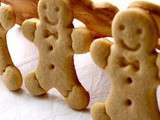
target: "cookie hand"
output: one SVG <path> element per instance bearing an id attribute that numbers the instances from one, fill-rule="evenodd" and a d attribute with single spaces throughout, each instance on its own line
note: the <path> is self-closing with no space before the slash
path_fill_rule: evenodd
<path id="1" fill-rule="evenodd" d="M 13 10 L 10 6 L 5 7 L 7 6 L 3 7 L 1 7 L 0 10 L 0 22 L 3 28 L 7 31 L 15 25 L 16 19 L 15 14 Z"/>
<path id="2" fill-rule="evenodd" d="M 72 40 L 72 46 L 75 53 L 78 54 L 84 53 L 88 52 L 92 41 L 93 41 L 94 37 L 94 35 L 86 28 L 77 28 L 73 29 L 72 36 L 71 34 L 72 38 L 73 42 Z"/>
<path id="3" fill-rule="evenodd" d="M 30 41 L 34 41 L 35 34 L 36 28 L 37 30 L 37 25 L 39 22 L 39 20 L 35 18 L 30 19 L 26 20 L 22 23 L 22 24 L 21 28 L 23 33 L 25 37 L 29 39 Z"/>
<path id="4" fill-rule="evenodd" d="M 99 67 L 104 68 L 107 66 L 108 56 L 109 58 L 110 52 L 110 48 L 112 44 L 112 42 L 103 38 L 102 39 L 98 39 L 94 41 L 91 45 L 90 49 L 91 55 L 94 61 Z"/>
<path id="5" fill-rule="evenodd" d="M 3 77 L 3 81 L 8 89 L 13 91 L 17 90 L 21 87 L 22 83 L 22 77 L 20 72 L 15 66 L 11 65 L 12 66 L 8 66 L 5 70 L 5 71 L 2 76 Z"/>

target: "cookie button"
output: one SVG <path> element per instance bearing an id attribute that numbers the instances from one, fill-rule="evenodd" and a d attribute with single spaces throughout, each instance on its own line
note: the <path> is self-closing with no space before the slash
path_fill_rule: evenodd
<path id="1" fill-rule="evenodd" d="M 128 77 L 126 81 L 128 84 L 132 84 L 133 82 L 132 78 Z"/>
<path id="2" fill-rule="evenodd" d="M 129 99 L 128 98 L 125 102 L 126 107 L 127 106 L 131 106 L 132 105 L 132 101 Z"/>
<path id="3" fill-rule="evenodd" d="M 49 67 L 50 70 L 53 70 L 55 68 L 54 64 L 51 64 Z"/>

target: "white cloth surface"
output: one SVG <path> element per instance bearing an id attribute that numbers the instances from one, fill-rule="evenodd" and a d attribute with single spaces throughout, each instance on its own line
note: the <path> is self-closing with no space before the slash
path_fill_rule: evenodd
<path id="1" fill-rule="evenodd" d="M 106 98 L 109 90 L 110 84 L 109 79 L 108 81 L 107 76 L 104 71 L 97 67 L 92 60 L 89 53 L 82 55 L 75 55 L 75 63 L 76 69 L 79 79 L 84 86 L 89 92 L 91 97 L 90 106 L 89 104 L 88 110 L 81 112 L 72 110 L 64 101 L 62 96 L 54 89 L 50 90 L 48 94 L 42 97 L 34 97 L 30 95 L 23 85 L 22 90 L 15 92 L 10 92 L 4 85 L 1 80 L 0 83 L 0 120 L 91 120 L 91 117 L 89 111 L 91 104 L 97 101 L 104 101 Z M 36 68 L 38 61 L 38 51 L 35 47 L 34 44 L 25 39 L 22 34 L 20 29 L 17 25 L 12 29 L 11 29 L 7 36 L 9 49 L 12 58 L 17 67 L 21 70 L 23 76 L 32 71 Z M 126 8 L 128 0 L 111 0 L 109 1 L 117 5 L 121 8 Z M 96 0 L 99 2 L 106 1 L 104 0 Z"/>

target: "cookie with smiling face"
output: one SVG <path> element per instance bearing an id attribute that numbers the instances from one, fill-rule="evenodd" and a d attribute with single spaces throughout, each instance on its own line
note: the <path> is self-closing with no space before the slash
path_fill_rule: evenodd
<path id="1" fill-rule="evenodd" d="M 76 1 L 70 0 L 40 0 L 38 6 L 39 19 L 34 19 L 26 20 L 22 25 L 22 30 L 25 36 L 32 41 L 33 41 L 39 50 L 39 64 L 37 70 L 26 77 L 25 82 L 26 86 L 30 92 L 34 95 L 40 95 L 44 94 L 53 87 L 57 89 L 65 98 L 68 104 L 73 108 L 77 110 L 81 110 L 87 107 L 89 100 L 89 95 L 87 91 L 83 88 L 79 81 L 75 71 L 73 54 L 77 54 L 89 52 L 90 45 L 94 38 L 102 36 L 101 32 L 104 31 L 105 35 L 110 35 L 111 27 L 111 22 L 113 17 L 118 10 L 116 7 L 110 4 L 103 4 L 95 6 L 90 0 L 86 0 L 78 1 L 80 6 L 74 7 Z M 85 24 L 87 28 L 74 28 L 72 24 L 74 18 L 76 18 Z M 103 31 L 104 24 L 107 24 L 107 28 Z M 96 26 L 99 26 L 97 30 Z M 90 24 L 90 27 L 87 25 Z"/>
<path id="2" fill-rule="evenodd" d="M 89 41 L 93 39 L 91 34 L 89 31 L 80 29 L 73 30 L 73 24 L 72 26 L 73 17 L 72 12 L 69 7 L 69 3 L 64 0 L 40 0 L 38 7 L 39 16 L 39 20 L 35 19 L 31 19 L 26 21 L 22 24 L 22 28 L 24 35 L 32 41 L 37 47 L 39 51 L 39 64 L 35 72 L 28 75 L 25 79 L 25 84 L 31 94 L 36 95 L 42 95 L 46 93 L 49 89 L 55 88 L 63 95 L 66 101 L 72 108 L 77 110 L 81 110 L 86 108 L 89 102 L 89 94 L 81 84 L 78 79 L 75 69 L 74 64 L 74 48 L 78 53 L 78 47 L 74 46 L 79 44 L 74 43 L 73 39 L 76 38 L 77 31 L 83 30 L 83 34 L 81 38 L 85 37 L 85 39 Z M 84 47 L 85 50 L 90 48 Z M 84 52 L 81 49 L 80 52 Z M 72 43 L 74 47 L 73 49 Z"/>
<path id="3" fill-rule="evenodd" d="M 105 70 L 109 76 L 112 82 L 112 85 L 110 93 L 105 103 L 96 103 L 92 108 L 91 113 L 94 120 L 160 120 L 160 113 L 158 109 L 158 106 L 156 94 L 156 90 L 160 82 L 158 75 L 159 69 L 158 65 L 156 65 L 158 53 L 154 50 L 157 48 L 158 44 L 159 33 L 157 24 L 154 18 L 151 14 L 145 10 L 141 8 L 136 8 L 132 7 L 125 11 L 119 12 L 116 16 L 113 21 L 112 30 L 113 37 L 116 43 L 112 43 L 104 39 L 97 40 L 93 42 L 90 49 L 92 57 L 96 64 Z"/>

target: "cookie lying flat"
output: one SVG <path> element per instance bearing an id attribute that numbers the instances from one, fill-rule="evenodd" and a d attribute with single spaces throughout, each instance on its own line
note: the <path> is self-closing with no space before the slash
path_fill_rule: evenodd
<path id="1" fill-rule="evenodd" d="M 93 39 L 93 37 L 90 31 L 84 28 L 80 28 L 74 29 L 72 24 L 73 20 L 73 15 L 68 2 L 64 0 L 40 0 L 38 7 L 39 19 L 30 19 L 25 21 L 22 25 L 22 30 L 25 36 L 29 39 L 34 42 L 37 47 L 39 51 L 39 64 L 36 71 L 28 75 L 25 79 L 25 84 L 31 94 L 36 95 L 43 95 L 49 90 L 54 87 L 64 96 L 66 101 L 72 108 L 77 110 L 81 110 L 86 108 L 89 102 L 89 94 L 81 84 L 78 79 L 75 69 L 74 64 L 74 53 L 83 53 L 89 50 L 89 46 Z M 76 35 L 80 35 L 79 37 Z"/>
<path id="2" fill-rule="evenodd" d="M 4 83 L 5 83 L 6 87 L 10 90 L 16 90 L 20 88 L 22 84 L 22 77 L 20 72 L 15 66 L 12 61 L 8 50 L 7 45 L 6 35 L 9 29 L 15 25 L 15 16 L 14 12 L 11 7 L 7 6 L 8 7 L 1 7 L 0 10 L 0 74 L 2 75 Z"/>
<path id="3" fill-rule="evenodd" d="M 158 77 L 159 68 L 156 64 L 157 59 L 159 55 L 155 50 L 157 47 L 159 35 L 158 31 L 158 27 L 153 17 L 148 12 L 143 9 L 137 8 L 131 8 L 127 10 L 119 12 L 115 17 L 113 21 L 112 29 L 112 33 L 115 41 L 115 43 L 111 43 L 104 39 L 97 40 L 93 42 L 90 49 L 92 57 L 96 64 L 102 68 L 108 73 L 109 77 L 112 81 L 112 85 L 110 93 L 105 103 L 96 103 L 92 108 L 91 113 L 94 120 L 160 120 L 160 113 L 158 109 L 158 106 L 156 94 L 156 90 L 160 82 L 159 75 Z"/>

